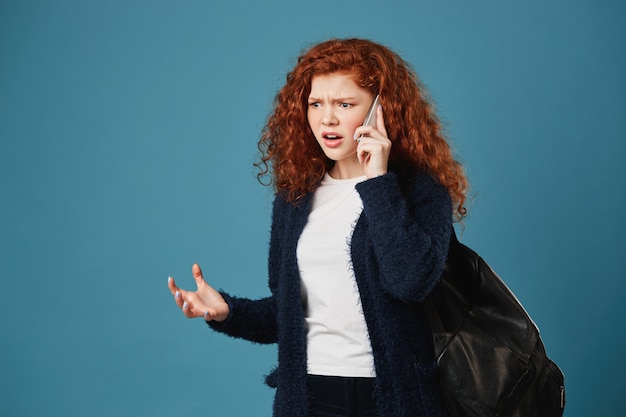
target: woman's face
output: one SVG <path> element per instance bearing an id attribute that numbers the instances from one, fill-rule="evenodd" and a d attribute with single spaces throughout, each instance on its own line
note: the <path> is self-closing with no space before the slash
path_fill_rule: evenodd
<path id="1" fill-rule="evenodd" d="M 354 133 L 356 128 L 362 125 L 374 97 L 369 91 L 358 86 L 349 75 L 341 73 L 317 76 L 312 79 L 311 90 L 308 100 L 307 118 L 310 127 L 317 141 L 327 157 L 336 162 L 339 168 L 356 169 L 360 170 L 360 165 L 356 156 L 357 143 L 354 139 Z"/>

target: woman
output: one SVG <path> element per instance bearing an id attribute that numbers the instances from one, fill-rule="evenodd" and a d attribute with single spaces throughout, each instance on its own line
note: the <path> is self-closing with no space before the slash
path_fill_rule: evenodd
<path id="1" fill-rule="evenodd" d="M 446 258 L 453 220 L 464 217 L 467 182 L 460 164 L 454 160 L 433 109 L 414 71 L 395 53 L 381 45 L 362 39 L 333 39 L 314 46 L 301 55 L 276 98 L 275 106 L 260 140 L 260 178 L 271 173 L 276 192 L 273 208 L 269 258 L 269 296 L 255 301 L 217 292 L 205 282 L 198 264 L 191 268 L 198 288 L 195 292 L 179 289 L 170 277 L 168 286 L 186 317 L 204 317 L 211 328 L 229 335 L 261 343 L 278 343 L 278 367 L 266 378 L 269 385 L 275 387 L 274 416 L 445 416 L 446 412 L 439 391 L 431 332 L 422 304 L 439 280 Z M 380 96 L 375 126 L 361 126 L 376 95 Z"/>

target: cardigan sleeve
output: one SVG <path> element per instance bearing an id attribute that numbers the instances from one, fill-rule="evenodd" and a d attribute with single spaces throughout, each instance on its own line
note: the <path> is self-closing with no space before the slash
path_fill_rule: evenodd
<path id="1" fill-rule="evenodd" d="M 272 295 L 268 297 L 256 300 L 245 298 L 236 297 L 224 292 L 220 292 L 229 306 L 229 314 L 226 320 L 222 322 L 207 322 L 210 328 L 234 337 L 265 344 L 276 343 L 278 338 L 277 317 L 274 292 L 276 287 L 276 278 L 280 256 L 280 247 L 279 236 L 281 236 L 283 224 L 281 220 L 284 203 L 282 199 L 277 196 L 273 205 L 268 265 L 269 273 L 269 285 Z"/>
<path id="2" fill-rule="evenodd" d="M 362 199 L 368 226 L 368 234 L 380 273 L 381 286 L 392 296 L 406 302 L 422 302 L 438 282 L 446 260 L 450 236 L 452 231 L 452 202 L 447 190 L 426 174 L 418 174 L 413 182 L 409 193 L 405 196 L 394 173 L 390 173 L 359 183 L 356 188 Z M 366 254 L 356 254 L 352 256 L 366 256 Z"/>
<path id="3" fill-rule="evenodd" d="M 273 297 L 268 297 L 256 300 L 244 298 L 235 297 L 223 292 L 221 293 L 229 306 L 229 314 L 226 320 L 222 322 L 211 321 L 207 323 L 211 328 L 219 332 L 224 333 L 232 337 L 243 339 L 258 343 L 266 344 L 275 343 L 277 339 L 276 316 L 275 306 Z"/>

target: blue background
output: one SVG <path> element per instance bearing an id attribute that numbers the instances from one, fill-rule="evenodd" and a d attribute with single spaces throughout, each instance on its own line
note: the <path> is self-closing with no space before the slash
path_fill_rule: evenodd
<path id="1" fill-rule="evenodd" d="M 471 208 L 462 239 L 481 253 L 508 283 L 540 327 L 549 354 L 566 373 L 568 396 L 566 416 L 615 415 L 622 407 L 626 368 L 624 244 L 626 189 L 623 161 L 626 154 L 626 7 L 622 1 L 332 1 L 67 1 L 0 0 L 0 291 L 0 416 L 73 416 L 270 415 L 273 393 L 261 380 L 275 362 L 275 348 L 235 341 L 206 330 L 202 320 L 187 320 L 177 310 L 165 285 L 170 274 L 184 287 L 192 287 L 190 264 L 199 262 L 211 284 L 251 298 L 266 295 L 266 257 L 272 192 L 255 179 L 256 143 L 273 98 L 302 48 L 329 37 L 364 36 L 388 45 L 413 64 L 434 97 L 452 143 L 473 184 Z"/>

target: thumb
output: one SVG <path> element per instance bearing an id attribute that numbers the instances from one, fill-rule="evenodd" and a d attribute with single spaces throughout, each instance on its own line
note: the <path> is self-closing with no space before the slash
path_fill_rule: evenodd
<path id="1" fill-rule="evenodd" d="M 201 267 L 197 264 L 193 264 L 192 269 L 192 273 L 198 287 L 199 288 L 204 285 L 206 284 L 206 283 L 203 277 Z"/>

